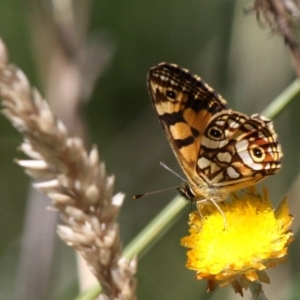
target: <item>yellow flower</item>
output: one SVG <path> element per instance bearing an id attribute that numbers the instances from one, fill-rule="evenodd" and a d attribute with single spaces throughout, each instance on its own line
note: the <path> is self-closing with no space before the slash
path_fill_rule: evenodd
<path id="1" fill-rule="evenodd" d="M 264 270 L 275 266 L 279 263 L 286 261 L 287 247 L 293 240 L 293 234 L 289 229 L 293 219 L 289 212 L 287 198 L 284 198 L 274 212 L 266 187 L 263 191 L 263 195 L 257 193 L 254 187 L 242 191 L 239 196 L 233 194 L 230 202 L 218 203 L 226 218 L 227 223 L 224 228 L 224 218 L 212 203 L 201 206 L 202 219 L 199 215 L 198 211 L 192 212 L 189 217 L 190 235 L 181 239 L 181 244 L 190 249 L 187 253 L 188 259 L 185 267 L 196 271 L 196 279 L 207 279 L 208 291 L 214 290 L 216 286 L 223 287 L 230 283 L 235 291 L 243 295 L 243 288 L 247 289 L 250 282 L 259 281 L 269 283 L 269 278 Z"/>

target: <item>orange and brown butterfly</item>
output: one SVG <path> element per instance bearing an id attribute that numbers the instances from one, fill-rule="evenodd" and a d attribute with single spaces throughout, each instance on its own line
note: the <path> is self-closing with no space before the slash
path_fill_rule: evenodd
<path id="1" fill-rule="evenodd" d="M 252 185 L 268 176 L 276 173 L 281 167 L 280 160 L 282 152 L 271 120 L 257 114 L 250 116 L 229 109 L 225 100 L 199 77 L 191 74 L 188 70 L 181 68 L 174 64 L 162 63 L 150 69 L 148 75 L 148 88 L 155 109 L 176 157 L 187 178 L 186 183 L 179 189 L 180 193 L 189 199 L 198 201 L 202 199 L 213 202 L 224 201 L 229 192 Z"/>

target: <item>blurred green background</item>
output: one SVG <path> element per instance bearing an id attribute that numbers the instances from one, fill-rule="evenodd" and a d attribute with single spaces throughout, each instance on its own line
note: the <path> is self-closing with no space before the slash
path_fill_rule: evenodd
<path id="1" fill-rule="evenodd" d="M 88 129 L 89 143 L 98 145 L 101 157 L 105 161 L 108 173 L 116 176 L 115 192 L 121 191 L 127 194 L 119 219 L 124 246 L 176 195 L 174 191 L 160 194 L 134 201 L 131 195 L 178 185 L 178 178 L 160 167 L 160 161 L 182 174 L 159 123 L 147 92 L 146 77 L 149 68 L 163 61 L 176 63 L 199 75 L 227 99 L 231 108 L 249 114 L 260 112 L 282 91 L 292 82 L 295 77 L 288 50 L 281 38 L 258 25 L 254 14 L 245 14 L 244 10 L 250 1 L 217 0 L 213 1 L 196 0 L 186 1 L 175 0 L 129 1 L 87 1 L 91 6 L 86 35 L 101 40 L 108 49 L 110 57 L 96 82 L 90 97 L 80 107 Z M 21 248 L 28 197 L 30 180 L 12 160 L 17 157 L 24 157 L 15 149 L 21 144 L 21 137 L 5 118 L 0 117 L 0 299 L 14 299 L 18 289 Z M 221 289 L 206 295 L 206 283 L 194 279 L 194 273 L 185 268 L 186 251 L 178 242 L 187 233 L 187 210 L 173 228 L 138 262 L 138 299 L 241 299 L 229 288 Z M 45 80 L 47 76 L 43 63 L 48 57 L 41 52 L 44 47 L 38 47 L 39 33 L 45 48 L 51 48 L 54 14 L 50 0 L 40 1 L 0 0 L 0 35 L 6 44 L 10 53 L 10 60 L 21 68 L 32 82 L 42 93 L 46 93 Z M 299 197 L 297 193 L 299 189 L 300 146 L 299 131 L 300 99 L 296 100 L 275 121 L 275 128 L 282 144 L 284 155 L 282 172 L 265 181 L 275 205 L 286 195 L 290 195 L 291 213 L 295 216 L 294 229 L 296 237 L 299 224 Z M 73 299 L 78 293 L 75 256 L 73 250 L 57 239 L 51 273 L 46 295 L 36 295 L 33 299 Z M 298 239 L 290 246 L 288 262 L 268 271 L 272 284 L 263 286 L 270 299 L 300 299 L 300 293 L 298 285 L 300 270 Z M 47 28 L 38 28 L 36 16 L 44 17 L 52 31 L 47 32 Z M 48 200 L 42 200 L 43 214 L 54 214 L 43 209 L 51 204 Z M 75 6 L 84 6 L 83 1 L 74 1 Z M 42 225 L 43 217 L 36 220 L 36 226 Z M 49 97 L 50 104 L 56 100 Z M 50 229 L 49 235 L 53 234 L 54 228 Z"/>

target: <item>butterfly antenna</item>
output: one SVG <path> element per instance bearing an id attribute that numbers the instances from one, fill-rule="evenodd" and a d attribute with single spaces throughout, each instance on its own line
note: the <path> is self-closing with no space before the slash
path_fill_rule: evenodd
<path id="1" fill-rule="evenodd" d="M 175 189 L 180 188 L 180 186 L 176 186 L 174 187 L 170 187 L 155 191 L 149 192 L 142 194 L 135 195 L 134 194 L 133 199 L 138 199 L 142 197 L 150 195 L 159 193 L 164 192 Z"/>
<path id="2" fill-rule="evenodd" d="M 167 165 L 162 162 L 160 162 L 160 165 L 167 170 L 172 173 L 179 178 L 184 182 L 185 182 L 187 181 L 173 170 L 168 167 Z"/>

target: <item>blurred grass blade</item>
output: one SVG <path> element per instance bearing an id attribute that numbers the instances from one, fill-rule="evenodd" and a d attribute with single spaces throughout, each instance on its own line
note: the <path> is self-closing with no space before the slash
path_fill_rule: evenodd
<path id="1" fill-rule="evenodd" d="M 299 93 L 300 91 L 300 79 L 296 79 L 281 93 L 263 110 L 261 114 L 267 117 L 272 119 L 276 118 L 279 114 L 283 112 L 283 111 L 289 104 L 289 103 L 293 101 Z"/>

